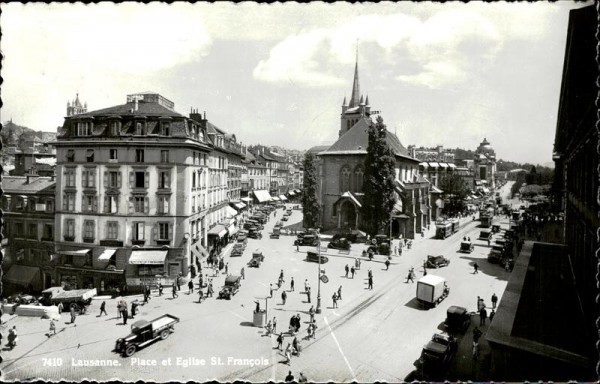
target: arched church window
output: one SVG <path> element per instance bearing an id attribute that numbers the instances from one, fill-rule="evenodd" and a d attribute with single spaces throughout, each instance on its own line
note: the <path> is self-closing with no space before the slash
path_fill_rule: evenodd
<path id="1" fill-rule="evenodd" d="M 362 192 L 363 188 L 363 180 L 364 172 L 362 166 L 358 166 L 355 170 L 355 174 L 354 181 L 355 181 L 354 190 L 356 192 Z"/>
<path id="2" fill-rule="evenodd" d="M 341 192 L 349 191 L 350 189 L 350 170 L 348 166 L 344 166 L 341 170 L 340 175 L 340 186 Z"/>

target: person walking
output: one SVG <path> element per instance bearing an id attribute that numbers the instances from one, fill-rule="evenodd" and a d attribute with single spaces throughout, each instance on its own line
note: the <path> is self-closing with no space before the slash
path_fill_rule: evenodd
<path id="1" fill-rule="evenodd" d="M 372 275 L 372 271 L 369 267 L 368 273 L 368 277 L 370 277 L 371 279 Z"/>
<path id="2" fill-rule="evenodd" d="M 284 353 L 284 355 L 286 358 L 285 364 L 290 365 L 291 361 L 291 343 L 288 343 Z M 290 376 L 292 377 L 290 381 L 293 381 L 293 376 L 291 376 L 291 372 L 290 370 L 288 377 Z M 287 380 L 287 377 L 286 378 Z"/>
<path id="3" fill-rule="evenodd" d="M 349 267 L 347 263 L 345 266 L 345 277 L 348 278 L 349 271 Z"/>
<path id="4" fill-rule="evenodd" d="M 159 297 L 162 296 L 163 292 L 163 287 L 162 283 L 159 283 L 158 288 L 159 293 Z"/>
<path id="5" fill-rule="evenodd" d="M 285 290 L 283 290 L 281 295 L 282 301 L 282 305 L 285 305 L 286 304 L 287 294 Z"/>
<path id="6" fill-rule="evenodd" d="M 314 322 L 315 311 L 314 306 L 311 306 L 310 310 L 309 308 L 310 321 L 311 323 L 315 323 Z"/>
<path id="7" fill-rule="evenodd" d="M 208 285 L 207 292 L 207 297 L 213 297 L 213 293 L 214 293 L 212 284 L 212 280 Z"/>
<path id="8" fill-rule="evenodd" d="M 495 311 L 496 310 L 492 309 L 489 315 L 490 325 L 495 315 Z"/>
<path id="9" fill-rule="evenodd" d="M 479 313 L 480 315 L 480 326 L 484 326 L 487 316 L 487 312 L 484 306 L 480 311 Z"/>
<path id="10" fill-rule="evenodd" d="M 191 279 L 188 283 L 188 290 L 189 288 L 188 294 L 189 294 L 193 293 L 194 287 L 193 281 Z"/>
<path id="11" fill-rule="evenodd" d="M 49 327 L 50 336 L 56 335 L 56 327 L 55 323 L 53 319 L 52 320 L 51 318 Z"/>
<path id="12" fill-rule="evenodd" d="M 333 297 L 332 295 L 333 304 L 333 308 L 338 308 L 337 301 L 338 300 L 337 293 L 334 292 Z"/>
<path id="13" fill-rule="evenodd" d="M 202 288 L 199 288 L 198 292 L 199 296 L 198 303 L 201 303 L 203 299 L 203 292 Z"/>
<path id="14" fill-rule="evenodd" d="M 106 315 L 108 315 L 105 308 L 106 307 L 106 303 L 107 302 L 103 301 L 100 306 L 100 312 L 99 317 L 102 316 L 103 312 Z"/>
<path id="15" fill-rule="evenodd" d="M 17 345 L 18 337 L 16 326 L 13 326 L 13 328 L 9 329 L 8 338 L 8 346 L 10 349 L 11 350 Z"/>
<path id="16" fill-rule="evenodd" d="M 174 282 L 172 285 L 172 296 L 173 300 L 174 298 L 178 297 L 177 289 L 178 285 Z"/>
<path id="17" fill-rule="evenodd" d="M 308 303 L 311 303 L 311 289 L 309 285 L 308 289 L 307 294 Z"/>
<path id="18" fill-rule="evenodd" d="M 355 274 L 355 268 L 353 267 L 352 266 L 350 270 L 351 272 L 351 276 L 352 274 L 351 278 L 353 279 Z"/>
<path id="19" fill-rule="evenodd" d="M 493 309 L 495 309 L 497 304 L 498 298 L 495 293 L 494 293 L 491 298 L 492 306 Z"/>
<path id="20" fill-rule="evenodd" d="M 117 319 L 120 319 L 122 314 L 122 306 L 120 300 L 117 304 Z"/>
<path id="21" fill-rule="evenodd" d="M 342 300 L 342 286 L 340 285 L 337 291 L 338 299 L 338 300 Z"/>
<path id="22" fill-rule="evenodd" d="M 294 376 L 293 376 L 291 371 L 289 371 L 289 372 L 285 379 L 285 382 L 294 382 Z"/>
<path id="23" fill-rule="evenodd" d="M 182 290 L 181 289 L 181 285 L 182 275 L 180 272 L 179 275 L 176 279 L 177 292 L 178 291 Z"/>
<path id="24" fill-rule="evenodd" d="M 126 304 L 125 306 L 124 304 L 122 312 L 123 320 L 123 324 L 125 325 L 127 324 L 128 316 L 128 312 Z"/>
<path id="25" fill-rule="evenodd" d="M 291 291 L 294 291 L 294 287 L 295 283 L 294 284 L 294 279 L 293 277 L 291 278 L 290 287 Z"/>
<path id="26" fill-rule="evenodd" d="M 386 271 L 389 270 L 390 263 L 389 259 L 385 261 L 386 269 Z"/>
<path id="27" fill-rule="evenodd" d="M 273 317 L 272 326 L 272 333 L 276 333 L 277 324 L 277 320 L 276 317 Z"/>
<path id="28" fill-rule="evenodd" d="M 63 304 L 64 303 L 60 302 L 57 307 L 58 307 L 58 311 L 59 315 L 63 312 L 64 308 Z"/>
<path id="29" fill-rule="evenodd" d="M 134 319 L 137 312 L 138 303 L 136 298 L 136 300 L 132 301 L 131 306 L 131 318 Z"/>
<path id="30" fill-rule="evenodd" d="M 225 274 L 228 275 L 228 263 L 226 263 L 225 266 Z"/>
<path id="31" fill-rule="evenodd" d="M 282 350 L 283 338 L 283 334 L 281 333 L 280 332 L 276 340 L 278 344 L 277 348 L 278 350 Z"/>
<path id="32" fill-rule="evenodd" d="M 414 276 L 413 268 L 410 268 L 407 277 L 407 279 L 405 283 L 409 283 L 407 282 L 411 281 L 411 283 L 414 283 Z"/>
<path id="33" fill-rule="evenodd" d="M 306 278 L 304 284 L 305 288 L 305 292 L 308 292 L 309 288 L 308 281 Z"/>
<path id="34" fill-rule="evenodd" d="M 478 272 L 479 266 L 477 262 L 476 262 L 473 264 L 474 270 L 473 274 L 478 274 Z"/>
<path id="35" fill-rule="evenodd" d="M 243 280 L 244 278 L 245 280 L 245 272 L 244 267 L 242 267 L 240 273 L 240 274 Z"/>
<path id="36" fill-rule="evenodd" d="M 272 298 L 273 296 L 273 289 L 274 291 L 273 286 L 273 285 L 274 284 L 270 283 L 270 293 L 269 297 Z"/>
<path id="37" fill-rule="evenodd" d="M 72 306 L 70 309 L 71 320 L 71 324 L 74 324 L 76 319 L 76 313 L 74 308 Z"/>
<path id="38" fill-rule="evenodd" d="M 368 289 L 372 290 L 373 288 L 373 278 L 371 275 L 368 279 Z"/>

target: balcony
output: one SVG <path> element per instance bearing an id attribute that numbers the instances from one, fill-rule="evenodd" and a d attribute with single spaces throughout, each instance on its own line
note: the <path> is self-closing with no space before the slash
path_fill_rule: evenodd
<path id="1" fill-rule="evenodd" d="M 164 240 L 156 240 L 156 244 L 160 246 L 170 246 L 171 244 L 171 240 L 166 239 Z"/>
<path id="2" fill-rule="evenodd" d="M 143 239 L 139 240 L 135 240 L 135 239 L 131 241 L 132 245 L 143 246 L 145 244 L 145 240 Z"/>

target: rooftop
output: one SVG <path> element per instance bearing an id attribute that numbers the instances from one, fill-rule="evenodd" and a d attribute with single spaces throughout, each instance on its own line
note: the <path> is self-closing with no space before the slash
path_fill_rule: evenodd
<path id="1" fill-rule="evenodd" d="M 5 195 L 7 194 L 37 193 L 55 186 L 56 182 L 53 178 L 48 177 L 34 176 L 29 176 L 29 183 L 27 183 L 28 176 L 2 176 L 2 187 Z"/>

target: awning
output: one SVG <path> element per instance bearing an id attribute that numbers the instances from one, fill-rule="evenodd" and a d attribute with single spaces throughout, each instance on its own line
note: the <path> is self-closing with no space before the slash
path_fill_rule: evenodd
<path id="1" fill-rule="evenodd" d="M 428 167 L 428 163 L 426 162 L 423 162 L 419 163 L 419 166 Z"/>
<path id="2" fill-rule="evenodd" d="M 457 168 L 455 164 L 451 163 L 448 163 L 448 166 L 451 168 Z"/>
<path id="3" fill-rule="evenodd" d="M 235 209 L 240 210 L 246 207 L 247 206 L 243 203 L 239 202 L 232 202 L 234 203 L 230 203 Z"/>
<path id="4" fill-rule="evenodd" d="M 225 208 L 227 217 L 228 216 L 235 216 L 239 213 L 236 210 L 229 206 L 226 206 Z"/>
<path id="5" fill-rule="evenodd" d="M 287 201 L 287 198 L 283 195 L 279 195 L 280 200 L 283 201 Z"/>
<path id="6" fill-rule="evenodd" d="M 57 251 L 58 254 L 74 256 L 85 256 L 92 250 L 88 249 L 83 249 L 79 250 L 61 250 Z"/>
<path id="7" fill-rule="evenodd" d="M 129 264 L 136 265 L 160 265 L 164 264 L 168 251 L 166 250 L 133 250 L 129 259 Z"/>
<path id="8" fill-rule="evenodd" d="M 256 198 L 260 203 L 265 202 L 267 202 L 271 200 L 271 196 L 268 191 L 264 190 L 256 190 L 252 192 L 254 193 L 254 195 Z"/>
<path id="9" fill-rule="evenodd" d="M 440 167 L 440 165 L 436 162 L 429 162 L 429 165 L 432 167 Z"/>
<path id="10" fill-rule="evenodd" d="M 443 193 L 443 191 L 438 188 L 434 185 L 432 185 L 431 189 L 431 193 Z"/>
<path id="11" fill-rule="evenodd" d="M 196 248 L 200 254 L 204 256 L 208 256 L 208 252 L 206 250 L 202 245 L 198 244 L 197 244 L 192 248 Z"/>
<path id="12" fill-rule="evenodd" d="M 351 193 L 347 191 L 341 195 L 340 199 L 346 197 L 344 198 L 349 198 L 358 208 L 362 207 L 362 205 Z M 338 200 L 339 202 L 339 199 Z"/>
<path id="13" fill-rule="evenodd" d="M 402 213 L 403 209 L 402 202 L 400 201 L 396 201 L 393 207 L 392 211 L 392 215 L 396 215 L 396 216 Z"/>
<path id="14" fill-rule="evenodd" d="M 398 218 L 404 219 L 408 219 L 411 218 L 407 215 L 403 213 L 401 213 L 401 214 L 393 216 L 393 217 Z"/>
<path id="15" fill-rule="evenodd" d="M 219 224 L 215 226 L 208 231 L 208 235 L 215 235 L 213 236 L 223 237 L 227 232 L 227 228 L 226 230 L 225 226 Z"/>
<path id="16" fill-rule="evenodd" d="M 295 195 L 294 191 L 290 191 L 288 192 L 289 196 L 295 196 Z"/>
<path id="17" fill-rule="evenodd" d="M 233 224 L 229 226 L 227 230 L 228 230 L 229 234 L 230 235 L 234 235 L 238 230 L 235 226 L 234 224 Z"/>
<path id="18" fill-rule="evenodd" d="M 14 284 L 23 285 L 29 285 L 39 272 L 39 268 L 35 267 L 31 267 L 22 265 L 13 265 L 9 271 L 3 276 L 3 280 Z"/>
<path id="19" fill-rule="evenodd" d="M 241 200 L 248 203 L 252 201 L 252 199 L 248 197 L 244 197 L 242 198 L 241 199 Z"/>
<path id="20" fill-rule="evenodd" d="M 300 194 L 301 192 L 301 190 L 297 189 L 295 191 L 296 194 Z"/>
<path id="21" fill-rule="evenodd" d="M 278 196 L 274 196 L 270 199 L 273 201 L 280 201 L 279 197 Z"/>
<path id="22" fill-rule="evenodd" d="M 116 250 L 117 249 L 105 249 L 102 253 L 98 258 L 98 260 L 106 261 L 110 260 L 113 255 L 115 254 Z"/>
<path id="23" fill-rule="evenodd" d="M 447 168 L 448 166 L 448 164 L 446 163 L 439 163 L 439 165 L 443 168 Z"/>

